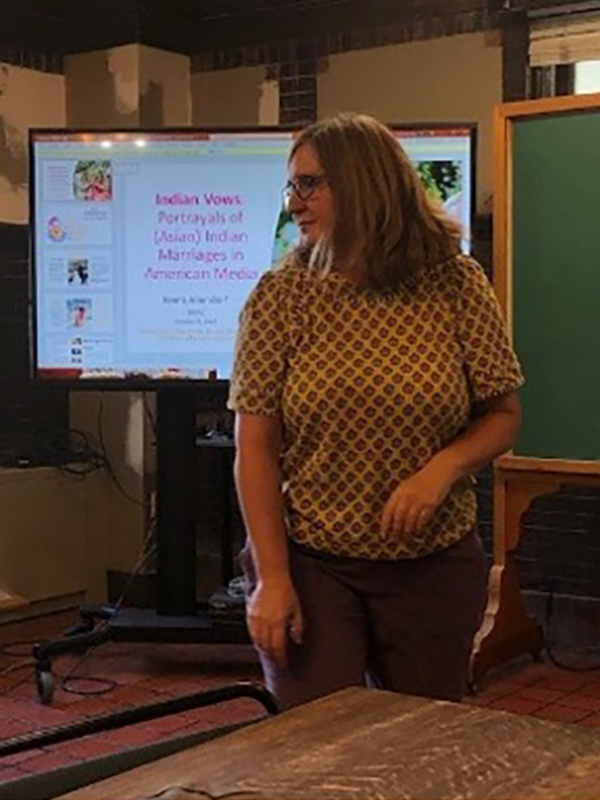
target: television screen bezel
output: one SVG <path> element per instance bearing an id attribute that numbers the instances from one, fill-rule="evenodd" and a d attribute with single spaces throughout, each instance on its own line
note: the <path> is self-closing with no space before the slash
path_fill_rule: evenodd
<path id="1" fill-rule="evenodd" d="M 28 290 L 29 378 L 37 387 L 62 388 L 67 390 L 92 391 L 150 391 L 173 388 L 226 390 L 229 385 L 229 378 L 167 378 L 131 377 L 73 378 L 41 375 L 37 362 L 37 278 L 35 237 L 36 223 L 36 183 L 34 163 L 34 147 L 38 136 L 108 136 L 121 134 L 145 136 L 209 135 L 287 133 L 298 134 L 304 127 L 289 125 L 255 125 L 251 126 L 221 126 L 142 128 L 56 128 L 38 127 L 30 128 L 28 134 L 29 181 L 28 192 L 29 220 L 29 285 Z M 408 123 L 390 122 L 384 123 L 393 131 L 403 130 L 419 132 L 428 131 L 467 131 L 470 139 L 471 201 L 469 212 L 471 240 L 477 205 L 477 161 L 478 127 L 476 122 L 412 122 Z"/>

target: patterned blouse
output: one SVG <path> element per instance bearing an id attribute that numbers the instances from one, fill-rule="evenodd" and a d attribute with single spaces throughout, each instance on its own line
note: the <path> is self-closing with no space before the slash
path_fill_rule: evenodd
<path id="1" fill-rule="evenodd" d="M 332 554 L 374 559 L 416 558 L 456 542 L 473 528 L 477 514 L 472 478 L 457 482 L 423 533 L 408 540 L 392 541 L 380 537 L 380 518 L 391 492 L 467 428 L 473 404 L 514 390 L 523 383 L 521 369 L 507 337 L 497 300 L 479 264 L 461 255 L 420 276 L 416 290 L 385 295 L 353 285 L 335 272 L 322 279 L 294 263 L 264 274 L 247 301 L 241 315 L 228 407 L 239 413 L 279 416 L 283 424 L 284 443 L 281 461 L 285 505 L 289 535 L 298 542 Z"/>

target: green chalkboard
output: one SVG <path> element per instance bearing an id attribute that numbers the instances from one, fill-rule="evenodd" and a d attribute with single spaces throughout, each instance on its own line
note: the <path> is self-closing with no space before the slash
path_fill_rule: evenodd
<path id="1" fill-rule="evenodd" d="M 512 169 L 513 173 L 512 219 L 513 241 L 512 257 L 514 342 L 525 371 L 527 383 L 522 392 L 524 418 L 522 432 L 514 451 L 516 455 L 544 458 L 600 460 L 600 113 L 600 109 L 517 118 L 513 123 Z"/>

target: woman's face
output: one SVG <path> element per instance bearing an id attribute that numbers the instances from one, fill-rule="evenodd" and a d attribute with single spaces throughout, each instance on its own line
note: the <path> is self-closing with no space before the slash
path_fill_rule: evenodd
<path id="1" fill-rule="evenodd" d="M 314 148 L 309 144 L 304 144 L 295 152 L 288 165 L 288 184 L 287 207 L 301 233 L 301 245 L 313 246 L 322 234 L 332 232 L 334 223 L 334 210 L 333 195 Z"/>

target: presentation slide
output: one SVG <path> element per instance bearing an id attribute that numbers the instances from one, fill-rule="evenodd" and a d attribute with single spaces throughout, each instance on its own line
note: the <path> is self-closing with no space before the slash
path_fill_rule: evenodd
<path id="1" fill-rule="evenodd" d="M 126 335 L 130 352 L 137 355 L 158 350 L 168 354 L 187 353 L 204 361 L 217 352 L 222 359 L 231 354 L 238 314 L 245 299 L 260 275 L 271 262 L 274 235 L 281 206 L 282 164 L 272 169 L 267 161 L 240 156 L 237 160 L 215 159 L 205 164 L 200 177 L 183 164 L 176 163 L 168 171 L 159 163 L 142 164 L 138 174 L 127 181 L 123 202 L 124 214 L 133 221 L 125 245 L 125 258 L 128 265 L 125 292 Z"/>
<path id="2" fill-rule="evenodd" d="M 240 310 L 259 277 L 296 244 L 299 233 L 281 203 L 293 133 L 268 129 L 249 132 L 182 131 L 69 133 L 56 130 L 33 132 L 33 192 L 36 359 L 36 374 L 43 378 L 115 380 L 229 379 L 232 370 L 234 344 Z M 470 128 L 421 127 L 395 130 L 430 194 L 463 224 L 465 231 L 464 249 L 468 252 L 472 195 L 472 132 Z"/>

